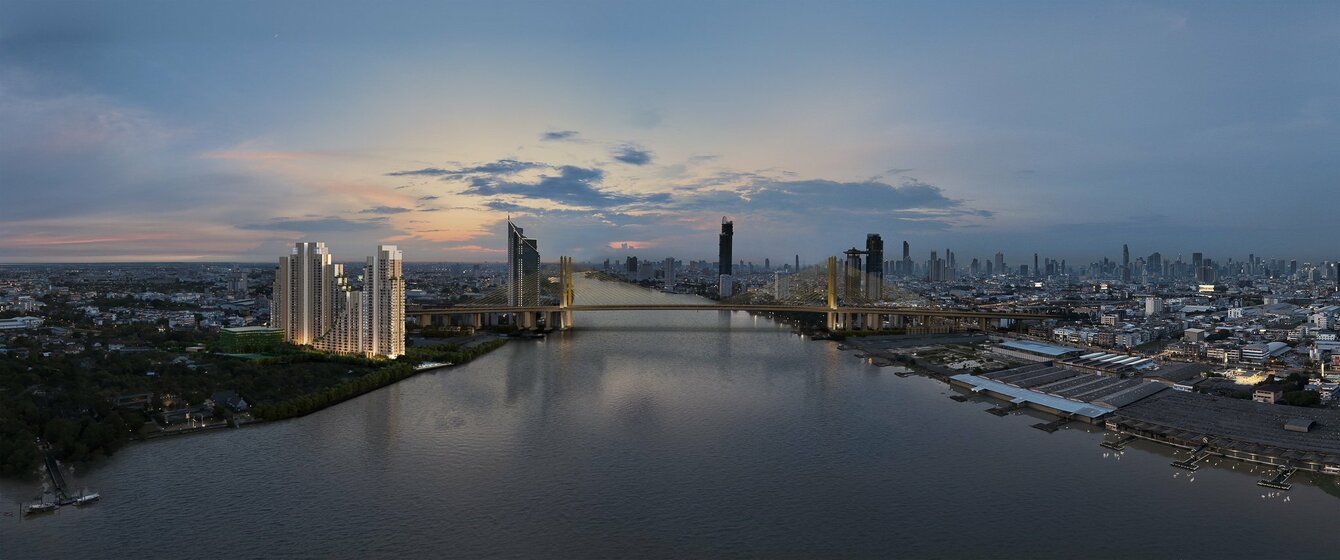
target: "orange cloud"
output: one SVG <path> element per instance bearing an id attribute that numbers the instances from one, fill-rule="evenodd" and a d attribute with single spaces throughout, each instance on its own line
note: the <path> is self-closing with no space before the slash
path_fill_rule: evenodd
<path id="1" fill-rule="evenodd" d="M 155 233 L 114 236 L 91 237 L 64 235 L 54 235 L 43 233 L 34 233 L 6 238 L 0 241 L 0 246 L 18 247 L 33 246 L 89 244 L 172 239 L 176 235 L 167 233 Z"/>
<path id="2" fill-rule="evenodd" d="M 497 254 L 506 253 L 505 249 L 485 247 L 478 245 L 461 245 L 457 246 L 447 247 L 443 248 L 444 251 L 456 251 L 469 253 L 490 254 Z"/>

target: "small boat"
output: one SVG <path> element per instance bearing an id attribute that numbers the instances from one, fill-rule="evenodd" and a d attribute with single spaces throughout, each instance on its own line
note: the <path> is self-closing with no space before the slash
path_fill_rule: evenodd
<path id="1" fill-rule="evenodd" d="M 96 502 L 100 499 L 100 494 L 96 493 L 86 495 L 75 498 L 74 505 L 77 506 L 81 506 L 90 505 Z"/>
<path id="2" fill-rule="evenodd" d="M 41 503 L 28 505 L 24 513 L 27 515 L 34 515 L 53 512 L 60 507 L 58 504 L 49 502 L 45 502 Z"/>

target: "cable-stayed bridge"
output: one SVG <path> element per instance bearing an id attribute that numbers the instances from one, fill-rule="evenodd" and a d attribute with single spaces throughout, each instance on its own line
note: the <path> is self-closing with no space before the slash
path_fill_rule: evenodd
<path id="1" fill-rule="evenodd" d="M 813 313 L 825 315 L 828 330 L 853 330 L 889 328 L 980 328 L 985 330 L 991 322 L 1001 320 L 1055 319 L 1055 315 L 1026 311 L 947 308 L 932 306 L 884 279 L 873 280 L 882 284 L 878 290 L 869 289 L 871 279 L 858 276 L 861 272 L 841 269 L 836 257 L 830 257 L 825 265 L 810 267 L 786 276 L 784 288 L 779 282 L 772 290 L 753 290 L 720 301 L 703 298 L 675 298 L 671 301 L 650 289 L 644 301 L 627 301 L 627 283 L 599 271 L 584 271 L 580 291 L 576 287 L 572 258 L 561 256 L 558 265 L 541 271 L 531 282 L 539 285 L 538 293 L 522 304 L 514 297 L 508 298 L 507 287 L 501 287 L 468 302 L 448 307 L 424 307 L 407 309 L 406 314 L 425 326 L 455 317 L 457 323 L 476 327 L 506 323 L 525 329 L 568 329 L 573 327 L 573 313 L 578 312 L 636 311 L 740 311 L 770 313 Z"/>

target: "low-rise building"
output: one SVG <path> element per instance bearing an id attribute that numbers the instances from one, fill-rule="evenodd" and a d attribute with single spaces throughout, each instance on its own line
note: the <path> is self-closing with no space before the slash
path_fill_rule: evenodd
<path id="1" fill-rule="evenodd" d="M 1252 397 L 1253 401 L 1271 404 L 1275 404 L 1283 399 L 1283 391 L 1281 387 L 1274 385 L 1262 385 L 1255 388 Z"/>
<path id="2" fill-rule="evenodd" d="M 43 323 L 43 319 L 39 317 L 24 316 L 6 319 L 0 319 L 0 330 L 22 330 L 39 328 Z"/>

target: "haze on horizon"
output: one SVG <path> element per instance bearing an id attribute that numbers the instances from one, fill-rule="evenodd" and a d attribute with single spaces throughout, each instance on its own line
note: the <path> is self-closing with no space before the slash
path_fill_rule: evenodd
<path id="1" fill-rule="evenodd" d="M 1256 255 L 1334 260 L 1340 168 L 1340 3 L 1144 2 L 545 3 L 329 2 L 0 2 L 0 262 L 145 261 L 271 261 L 298 240 L 326 240 L 340 260 L 356 260 L 380 243 L 399 244 L 413 261 L 501 261 L 505 254 L 503 221 L 509 215 L 539 240 L 546 261 L 564 253 L 580 260 L 623 257 L 622 242 L 644 257 L 714 258 L 717 227 L 723 214 L 736 220 L 736 254 L 747 260 L 815 261 L 881 232 L 893 256 L 908 239 L 917 258 L 950 247 L 964 260 L 1003 251 L 1017 265 L 1034 252 L 1076 263 L 1119 254 L 1124 242 L 1135 256 L 1200 252 L 1218 259 Z"/>

